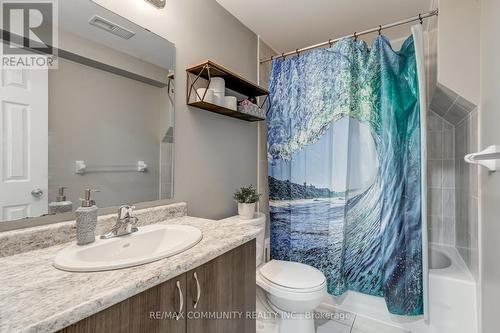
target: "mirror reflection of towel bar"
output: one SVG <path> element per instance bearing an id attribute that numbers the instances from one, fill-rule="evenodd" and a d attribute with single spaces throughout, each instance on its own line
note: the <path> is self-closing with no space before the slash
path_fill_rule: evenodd
<path id="1" fill-rule="evenodd" d="M 75 163 L 75 173 L 82 175 L 87 173 L 106 172 L 147 172 L 147 164 L 143 161 L 138 161 L 136 165 L 122 165 L 92 166 L 87 166 L 84 160 L 76 160 Z"/>

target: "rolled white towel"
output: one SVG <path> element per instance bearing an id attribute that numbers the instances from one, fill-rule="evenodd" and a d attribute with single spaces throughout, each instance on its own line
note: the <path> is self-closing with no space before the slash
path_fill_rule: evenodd
<path id="1" fill-rule="evenodd" d="M 225 81 L 223 78 L 217 77 L 212 77 L 209 85 L 209 89 L 213 89 L 215 93 L 222 93 L 224 96 L 225 90 Z"/>
<path id="2" fill-rule="evenodd" d="M 237 111 L 237 98 L 234 96 L 225 96 L 224 102 L 224 106 L 229 109 Z"/>

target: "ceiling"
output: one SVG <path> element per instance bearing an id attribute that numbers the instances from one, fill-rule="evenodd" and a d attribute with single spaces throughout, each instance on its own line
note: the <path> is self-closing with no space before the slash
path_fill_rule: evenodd
<path id="1" fill-rule="evenodd" d="M 173 44 L 167 40 L 137 25 L 92 1 L 86 0 L 72 0 L 70 1 L 59 1 L 59 20 L 58 24 L 60 29 L 72 33 L 130 55 L 169 70 L 175 67 L 175 48 Z M 128 40 L 123 39 L 90 25 L 89 21 L 95 14 L 110 21 L 135 33 L 133 37 Z"/>
<path id="2" fill-rule="evenodd" d="M 260 36 L 270 46 L 279 53 L 297 49 L 328 40 L 352 34 L 357 31 L 361 31 L 417 15 L 430 10 L 432 0 L 251 0 L 216 0 L 221 5 L 250 29 Z M 409 26 L 405 27 L 389 29 L 383 33 L 392 39 L 403 38 L 410 34 Z"/>

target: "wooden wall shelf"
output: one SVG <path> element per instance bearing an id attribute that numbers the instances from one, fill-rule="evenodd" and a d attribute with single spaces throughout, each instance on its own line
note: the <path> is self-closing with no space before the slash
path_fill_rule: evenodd
<path id="1" fill-rule="evenodd" d="M 266 119 L 249 114 L 226 108 L 226 107 L 203 101 L 198 101 L 205 96 L 197 96 L 196 87 L 195 85 L 198 81 L 200 77 L 207 81 L 205 87 L 208 88 L 212 77 L 220 77 L 225 80 L 226 88 L 248 97 L 253 97 L 266 96 L 264 100 L 259 107 L 262 108 L 268 99 L 269 91 L 255 84 L 241 76 L 224 67 L 209 60 L 204 62 L 190 67 L 186 69 L 187 75 L 187 104 L 208 111 L 252 122 L 265 120 Z"/>
<path id="2" fill-rule="evenodd" d="M 261 118 L 245 113 L 226 108 L 222 106 L 210 103 L 203 101 L 194 102 L 188 103 L 189 106 L 193 106 L 208 111 L 224 115 L 243 120 L 251 122 L 262 121 L 266 119 Z"/>

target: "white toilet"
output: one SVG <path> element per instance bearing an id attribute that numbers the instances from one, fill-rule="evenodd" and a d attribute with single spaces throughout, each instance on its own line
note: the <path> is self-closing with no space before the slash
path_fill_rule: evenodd
<path id="1" fill-rule="evenodd" d="M 314 309 L 320 305 L 326 293 L 326 278 L 322 272 L 308 265 L 294 262 L 275 260 L 265 263 L 264 252 L 265 224 L 266 219 L 264 214 L 260 213 L 256 213 L 254 219 L 248 220 L 239 219 L 238 215 L 221 221 L 226 223 L 249 224 L 261 228 L 261 231 L 257 237 L 256 255 L 257 263 L 256 283 L 264 292 L 267 298 L 269 304 L 275 312 L 279 314 L 278 328 L 279 333 L 315 333 L 314 316 Z"/>

